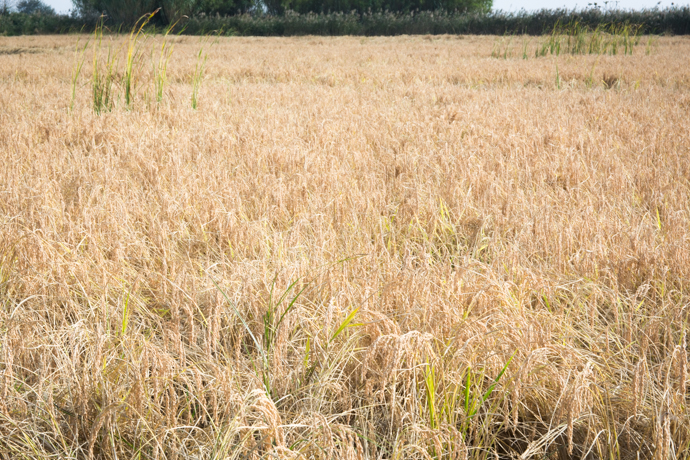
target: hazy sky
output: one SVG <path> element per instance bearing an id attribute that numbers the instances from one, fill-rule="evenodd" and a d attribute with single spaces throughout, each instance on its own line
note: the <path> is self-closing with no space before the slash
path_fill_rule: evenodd
<path id="1" fill-rule="evenodd" d="M 44 3 L 51 6 L 58 12 L 68 12 L 72 7 L 72 0 L 43 0 Z"/>
<path id="2" fill-rule="evenodd" d="M 521 9 L 532 10 L 544 8 L 556 8 L 565 7 L 569 9 L 586 7 L 588 3 L 595 1 L 603 6 L 603 0 L 493 0 L 494 9 L 499 10 L 516 11 Z M 652 8 L 657 5 L 658 0 L 622 0 L 617 2 L 613 1 L 608 2 L 610 6 L 616 5 L 620 8 L 629 9 L 633 9 Z M 73 7 L 71 0 L 44 0 L 45 3 L 51 5 L 57 12 L 66 12 Z M 660 5 L 662 7 L 671 6 L 672 3 L 685 6 L 690 4 L 690 0 L 661 0 Z"/>

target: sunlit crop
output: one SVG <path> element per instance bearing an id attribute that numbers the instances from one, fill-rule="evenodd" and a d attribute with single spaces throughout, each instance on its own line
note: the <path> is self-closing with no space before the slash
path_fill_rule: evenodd
<path id="1" fill-rule="evenodd" d="M 493 58 L 497 37 L 219 38 L 209 41 L 177 36 L 140 36 L 128 61 L 128 37 L 105 34 L 0 39 L 0 458 L 141 459 L 656 459 L 685 458 L 690 447 L 687 344 L 690 266 L 690 41 L 680 37 L 637 37 L 632 53 L 545 53 L 535 58 L 535 50 L 550 37 L 514 38 L 511 52 Z"/>

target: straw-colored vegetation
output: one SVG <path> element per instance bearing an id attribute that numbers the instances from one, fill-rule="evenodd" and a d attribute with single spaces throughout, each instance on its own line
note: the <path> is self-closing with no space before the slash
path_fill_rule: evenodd
<path id="1" fill-rule="evenodd" d="M 689 446 L 687 341 L 690 271 L 690 40 L 677 38 L 640 39 L 632 54 L 577 54 L 492 58 L 496 37 L 449 37 L 246 39 L 222 38 L 210 41 L 173 36 L 137 39 L 127 84 L 129 38 L 105 36 L 0 38 L 0 458 L 125 459 L 508 459 L 685 459 Z"/>

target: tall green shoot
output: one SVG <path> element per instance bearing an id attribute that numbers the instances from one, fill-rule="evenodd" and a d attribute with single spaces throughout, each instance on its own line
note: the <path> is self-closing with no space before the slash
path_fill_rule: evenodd
<path id="1" fill-rule="evenodd" d="M 112 109 L 113 99 L 112 88 L 115 78 L 115 70 L 117 59 L 117 53 L 113 52 L 112 47 L 108 45 L 108 52 L 104 63 L 100 63 L 103 37 L 103 17 L 101 17 L 96 26 L 94 33 L 94 55 L 92 81 L 93 104 L 95 112 L 100 115 L 103 111 L 108 111 Z"/>
<path id="2" fill-rule="evenodd" d="M 651 55 L 652 53 L 653 46 L 655 45 L 655 42 L 652 35 L 649 35 L 647 41 L 645 49 L 645 54 L 647 55 Z"/>
<path id="3" fill-rule="evenodd" d="M 507 59 L 508 55 L 509 48 L 512 40 L 512 37 L 509 37 L 508 42 L 506 45 L 503 56 L 504 60 Z"/>
<path id="4" fill-rule="evenodd" d="M 493 401 L 489 400 L 503 378 L 515 356 L 516 352 L 505 362 L 495 379 L 489 379 L 484 370 L 476 371 L 470 366 L 466 368 L 461 382 L 448 380 L 446 374 L 441 371 L 442 363 L 433 364 L 427 359 L 424 368 L 423 379 L 421 383 L 424 394 L 425 410 L 428 418 L 429 426 L 432 430 L 436 430 L 445 425 L 457 427 L 462 444 L 474 433 L 475 441 L 485 446 L 491 446 L 495 442 L 490 433 L 479 434 L 476 427 L 490 422 L 495 413 L 497 405 L 501 403 L 502 396 Z M 441 447 L 443 452 L 451 452 L 459 447 L 457 444 L 445 444 Z M 440 458 L 441 453 L 438 449 L 439 445 L 435 445 L 429 452 L 432 458 Z M 488 389 L 485 385 L 489 382 Z"/>
<path id="5" fill-rule="evenodd" d="M 523 39 L 523 51 L 522 56 L 523 60 L 527 60 L 528 59 L 527 48 L 528 50 L 529 41 L 525 39 Z"/>
<path id="6" fill-rule="evenodd" d="M 275 343 L 280 326 L 288 313 L 292 310 L 297 300 L 306 288 L 307 284 L 292 298 L 288 305 L 280 315 L 278 312 L 279 307 L 286 299 L 298 282 L 299 278 L 292 282 L 275 303 L 273 300 L 275 285 L 277 278 L 277 274 L 272 283 L 268 303 L 267 310 L 263 316 L 264 332 L 264 350 L 270 352 Z"/>
<path id="7" fill-rule="evenodd" d="M 279 329 L 286 316 L 293 308 L 297 300 L 305 290 L 309 283 L 308 283 L 292 297 L 283 311 L 279 314 L 279 308 L 298 284 L 299 278 L 292 282 L 275 303 L 273 297 L 277 275 L 273 281 L 270 292 L 267 309 L 262 318 L 263 322 L 264 330 L 263 340 L 261 340 L 253 333 L 244 317 L 241 314 L 234 303 L 220 287 L 212 277 L 212 282 L 221 293 L 237 317 L 241 322 L 246 332 L 248 333 L 261 357 L 261 368 L 257 372 L 257 376 L 261 377 L 267 396 L 271 395 L 270 361 L 269 359 L 277 338 Z"/>
<path id="8" fill-rule="evenodd" d="M 591 88 L 594 84 L 594 71 L 599 59 L 599 57 L 597 57 L 590 71 L 590 75 L 588 77 L 586 81 L 586 84 L 587 88 Z"/>
<path id="9" fill-rule="evenodd" d="M 436 380 L 435 371 L 433 365 L 427 361 L 424 377 L 426 393 L 427 408 L 429 413 L 430 425 L 431 429 L 437 429 L 438 425 L 438 420 L 436 410 Z"/>
<path id="10" fill-rule="evenodd" d="M 558 63 L 556 61 L 556 76 L 555 81 L 556 87 L 559 91 L 561 88 L 561 80 L 558 67 Z"/>
<path id="11" fill-rule="evenodd" d="M 79 77 L 85 61 L 85 54 L 89 44 L 89 40 L 87 40 L 83 47 L 84 48 L 80 48 L 78 39 L 75 49 L 75 53 L 77 57 L 74 68 L 72 74 L 72 88 L 71 93 L 70 112 L 74 111 L 73 110 L 76 97 L 76 89 Z"/>
<path id="12" fill-rule="evenodd" d="M 155 90 L 155 96 L 158 103 L 162 103 L 165 85 L 167 82 L 167 70 L 168 64 L 173 52 L 174 46 L 173 44 L 168 43 L 167 39 L 169 34 L 178 22 L 175 22 L 166 29 L 163 37 L 163 41 L 161 46 L 157 63 L 153 63 L 153 71 Z"/>
<path id="13" fill-rule="evenodd" d="M 134 96 L 135 74 L 135 63 L 138 59 L 140 54 L 137 45 L 140 35 L 144 27 L 160 9 L 160 8 L 152 13 L 144 15 L 134 25 L 129 35 L 128 42 L 126 60 L 126 65 L 124 79 L 124 91 L 125 103 L 127 107 L 130 107 Z"/>
<path id="14" fill-rule="evenodd" d="M 194 72 L 192 78 L 192 89 L 191 104 L 193 109 L 196 110 L 198 106 L 198 101 L 201 85 L 203 78 L 208 55 L 205 51 L 205 47 L 207 43 L 207 40 L 202 40 L 202 44 L 197 55 L 197 60 Z"/>

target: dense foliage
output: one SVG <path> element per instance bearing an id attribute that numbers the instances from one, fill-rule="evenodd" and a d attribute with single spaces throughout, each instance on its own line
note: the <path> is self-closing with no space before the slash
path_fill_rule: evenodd
<path id="1" fill-rule="evenodd" d="M 52 14 L 48 15 L 44 14 L 27 14 L 15 12 L 0 14 L 0 35 L 8 36 L 42 34 L 59 34 L 77 32 L 84 27 L 84 30 L 93 30 L 93 26 L 92 21 L 80 19 L 64 15 Z"/>
<path id="2" fill-rule="evenodd" d="M 223 16 L 235 15 L 239 13 L 266 13 L 274 15 L 294 11 L 302 14 L 311 13 L 386 11 L 405 13 L 415 11 L 428 11 L 441 10 L 461 12 L 478 12 L 489 13 L 493 0 L 72 0 L 81 17 L 104 13 L 117 22 L 131 23 L 146 13 L 160 8 L 162 14 L 158 19 L 167 22 L 173 22 L 183 16 L 205 15 L 210 16 L 218 15 Z"/>
<path id="3" fill-rule="evenodd" d="M 463 12 L 490 12 L 493 0 L 279 0 L 280 4 L 274 9 L 281 10 L 291 10 L 302 14 L 309 13 L 347 12 L 386 11 L 398 12 L 425 11 L 434 11 L 439 10 Z"/>
<path id="4" fill-rule="evenodd" d="M 507 13 L 500 11 L 486 14 L 476 13 L 464 14 L 441 11 L 401 13 L 385 12 L 306 14 L 287 13 L 281 16 L 261 15 L 241 15 L 229 17 L 193 17 L 186 24 L 186 34 L 198 34 L 221 30 L 224 34 L 269 36 L 300 35 L 367 35 L 438 34 L 521 34 L 538 35 L 549 33 L 565 24 L 577 24 L 581 27 L 594 29 L 600 25 L 631 24 L 639 26 L 638 34 L 690 34 L 690 7 L 638 11 L 613 11 L 603 12 L 599 10 L 570 11 L 566 10 L 543 10 L 536 12 Z"/>
<path id="5" fill-rule="evenodd" d="M 189 10 L 173 9 L 169 6 L 161 12 L 154 24 L 164 24 L 178 19 L 180 15 L 194 13 L 179 23 L 185 25 L 184 34 L 200 34 L 218 32 L 227 35 L 283 36 L 291 35 L 378 35 L 423 34 L 523 34 L 538 35 L 551 32 L 559 25 L 578 23 L 581 27 L 595 28 L 600 25 L 621 24 L 640 25 L 639 34 L 690 34 L 690 6 L 637 11 L 619 10 L 604 11 L 593 9 L 579 11 L 563 10 L 543 10 L 535 12 L 506 13 L 501 11 L 486 13 L 479 12 L 469 13 L 438 11 L 397 13 L 389 11 L 379 12 L 371 11 L 359 12 L 312 13 L 300 14 L 290 10 L 280 15 L 260 14 L 247 8 L 249 12 L 239 14 L 244 8 L 232 6 L 238 4 L 222 0 L 196 0 L 195 9 Z M 97 15 L 82 8 L 80 16 L 48 15 L 31 15 L 16 13 L 0 14 L 0 35 L 62 33 L 93 30 Z M 107 11 L 110 25 L 136 20 L 138 12 L 127 15 L 127 9 Z M 101 0 L 77 0 L 83 2 L 96 2 Z M 150 7 L 155 7 L 156 3 L 151 0 Z"/>

